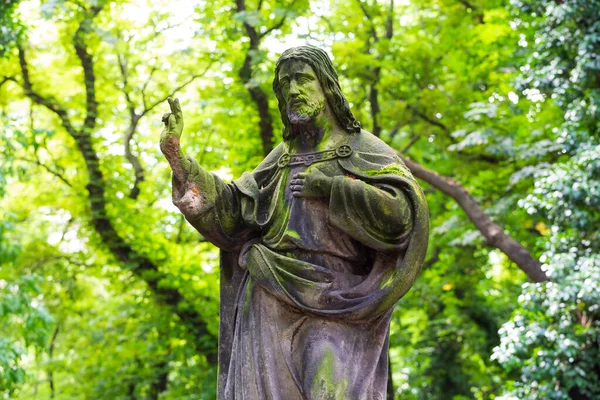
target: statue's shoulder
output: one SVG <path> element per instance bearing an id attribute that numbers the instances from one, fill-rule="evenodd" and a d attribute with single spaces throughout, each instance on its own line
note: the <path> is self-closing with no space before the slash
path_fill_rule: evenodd
<path id="1" fill-rule="evenodd" d="M 260 170 L 268 169 L 274 166 L 276 167 L 278 161 L 284 151 L 283 143 L 280 143 L 268 154 L 258 166 L 255 171 Z"/>
<path id="2" fill-rule="evenodd" d="M 255 181 L 259 183 L 259 186 L 263 182 L 270 180 L 277 170 L 277 163 L 284 151 L 283 143 L 278 144 L 250 174 L 246 174 L 249 176 L 252 176 Z"/>
<path id="3" fill-rule="evenodd" d="M 353 173 L 358 176 L 363 176 L 365 179 L 378 180 L 380 176 L 388 176 L 393 175 L 412 179 L 412 175 L 400 156 L 397 151 L 392 148 L 380 139 L 367 131 L 361 129 L 361 133 L 354 133 L 347 143 L 352 147 L 352 156 L 339 160 L 342 167 L 349 172 Z"/>
<path id="4" fill-rule="evenodd" d="M 371 133 L 361 128 L 361 132 L 352 135 L 351 144 L 352 149 L 363 154 L 371 154 L 379 156 L 377 157 L 389 158 L 391 162 L 395 162 L 400 159 L 397 151 L 392 148 L 382 140 Z"/>

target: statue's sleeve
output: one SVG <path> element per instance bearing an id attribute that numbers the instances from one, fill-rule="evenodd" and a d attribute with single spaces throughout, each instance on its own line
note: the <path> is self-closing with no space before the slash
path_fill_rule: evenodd
<path id="1" fill-rule="evenodd" d="M 188 157 L 191 164 L 190 171 L 186 181 L 182 183 L 173 178 L 173 203 L 178 207 L 190 224 L 208 240 L 220 248 L 227 251 L 234 251 L 246 241 L 250 231 L 244 223 L 240 213 L 240 196 L 235 186 L 224 182 L 218 177 L 200 167 L 196 161 Z"/>
<path id="2" fill-rule="evenodd" d="M 398 251 L 404 248 L 410 236 L 413 223 L 413 215 L 411 203 L 401 188 L 388 183 L 368 183 L 362 180 L 346 176 L 338 176 L 333 179 L 329 210 L 329 223 L 369 247 L 378 251 Z"/>

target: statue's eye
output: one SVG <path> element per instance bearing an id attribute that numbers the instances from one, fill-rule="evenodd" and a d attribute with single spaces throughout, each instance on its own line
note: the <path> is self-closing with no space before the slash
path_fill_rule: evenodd
<path id="1" fill-rule="evenodd" d="M 299 78 L 298 81 L 300 84 L 304 84 L 309 82 L 311 80 L 307 77 L 303 76 Z"/>

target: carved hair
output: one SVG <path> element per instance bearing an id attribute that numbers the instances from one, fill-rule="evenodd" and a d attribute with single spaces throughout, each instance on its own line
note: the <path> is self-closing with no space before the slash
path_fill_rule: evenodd
<path id="1" fill-rule="evenodd" d="M 288 60 L 300 60 L 310 65 L 314 71 L 322 87 L 325 97 L 335 116 L 340 126 L 348 133 L 359 133 L 362 127 L 350 110 L 349 103 L 342 93 L 338 80 L 338 76 L 334 69 L 331 61 L 325 51 L 319 48 L 312 46 L 301 46 L 288 49 L 284 52 L 276 63 L 275 74 L 273 82 L 273 89 L 278 101 L 278 106 L 284 126 L 283 137 L 286 141 L 291 135 L 291 124 L 288 117 L 285 102 L 279 81 L 279 72 L 283 63 Z"/>

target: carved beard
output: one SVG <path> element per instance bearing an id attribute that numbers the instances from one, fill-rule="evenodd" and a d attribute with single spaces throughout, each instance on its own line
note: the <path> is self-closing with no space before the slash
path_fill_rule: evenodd
<path id="1" fill-rule="evenodd" d="M 287 115 L 291 125 L 290 139 L 302 135 L 307 139 L 313 139 L 318 135 L 321 130 L 312 123 L 315 119 L 324 109 L 324 103 L 323 98 L 313 102 L 308 97 L 300 95 L 296 98 L 287 104 Z"/>

